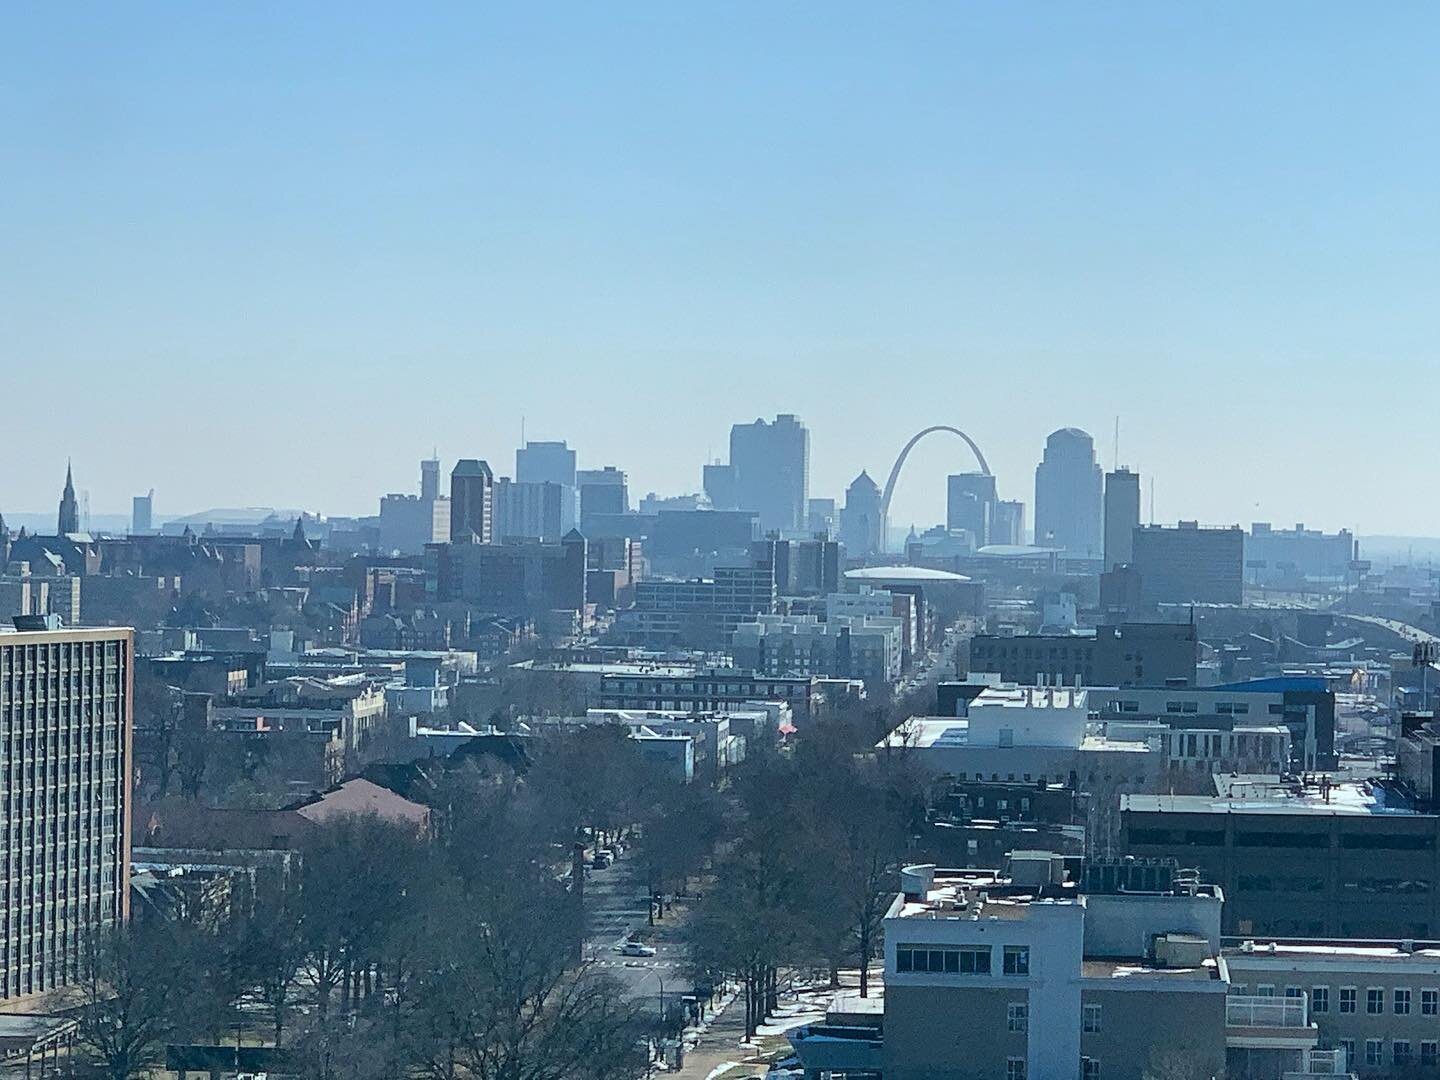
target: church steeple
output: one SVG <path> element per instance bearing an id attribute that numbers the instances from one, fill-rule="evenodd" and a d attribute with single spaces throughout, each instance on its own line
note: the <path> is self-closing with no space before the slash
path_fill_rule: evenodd
<path id="1" fill-rule="evenodd" d="M 79 509 L 74 490 L 71 464 L 67 459 L 67 474 L 58 513 L 57 534 L 62 535 L 80 532 Z"/>

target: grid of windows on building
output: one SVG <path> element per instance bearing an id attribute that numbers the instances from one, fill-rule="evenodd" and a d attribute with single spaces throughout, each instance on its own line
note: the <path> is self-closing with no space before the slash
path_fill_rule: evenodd
<path id="1" fill-rule="evenodd" d="M 1011 1032 L 1023 1033 L 1028 1031 L 1028 1003 L 1010 1003 L 1007 1008 L 1007 1030 Z"/>
<path id="2" fill-rule="evenodd" d="M 991 973 L 991 950 L 987 947 L 933 948 L 911 945 L 897 946 L 896 959 L 896 969 L 900 972 L 924 972 L 954 974 L 978 974 L 987 975 Z"/>
<path id="3" fill-rule="evenodd" d="M 76 978 L 83 937 L 126 917 L 128 893 L 129 752 L 131 635 L 130 630 L 57 630 L 0 634 L 0 903 L 0 1000 L 52 992 Z"/>

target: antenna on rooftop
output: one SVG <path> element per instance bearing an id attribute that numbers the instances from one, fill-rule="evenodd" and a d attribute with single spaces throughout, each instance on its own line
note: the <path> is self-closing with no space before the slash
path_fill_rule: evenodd
<path id="1" fill-rule="evenodd" d="M 1118 452 L 1120 432 L 1120 417 L 1118 414 L 1115 419 L 1115 424 L 1113 450 L 1113 462 L 1112 471 L 1118 471 L 1118 465 L 1119 457 Z"/>
<path id="2" fill-rule="evenodd" d="M 1156 479 L 1153 471 L 1150 476 L 1149 522 L 1150 526 L 1155 524 L 1155 491 Z"/>

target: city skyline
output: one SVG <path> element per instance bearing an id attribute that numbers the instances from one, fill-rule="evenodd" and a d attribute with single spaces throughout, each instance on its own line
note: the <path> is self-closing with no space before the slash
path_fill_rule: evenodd
<path id="1" fill-rule="evenodd" d="M 84 378 L 66 405 L 65 442 L 98 514 L 155 485 L 159 507 L 308 503 L 360 514 L 385 490 L 409 490 L 414 460 L 438 442 L 443 455 L 509 462 L 524 418 L 531 438 L 567 438 L 587 462 L 627 466 L 635 492 L 696 490 L 700 463 L 723 454 L 730 423 L 796 411 L 813 430 L 811 490 L 837 496 L 862 467 L 880 473 L 920 423 L 956 423 L 988 449 L 1005 498 L 1023 498 L 1045 433 L 1072 424 L 1091 431 L 1106 467 L 1113 417 L 1123 416 L 1121 459 L 1156 480 L 1160 519 L 1264 520 L 1440 536 L 1440 512 L 1418 497 L 1433 469 L 1411 443 L 1430 423 L 1423 395 L 1405 392 L 1436 370 L 1427 237 L 1440 225 L 1431 187 L 1436 150 L 1408 127 L 1440 99 L 1427 48 L 1438 13 L 1401 4 L 1356 21 L 1337 5 L 1234 6 L 1199 13 L 1126 4 L 1088 13 L 978 7 L 900 15 L 842 6 L 815 20 L 802 11 L 523 11 L 437 9 L 409 20 L 329 8 L 16 12 L 4 46 L 6 177 L 0 226 L 13 257 L 0 266 L 1 361 L 16 400 L 40 400 L 57 370 Z M 28 408 L 9 419 L 23 467 L 0 495 L 0 508 L 48 508 L 56 482 L 33 448 L 54 439 L 54 417 Z M 895 499 L 896 519 L 942 519 L 944 474 L 969 465 L 927 444 Z M 175 429 L 205 436 L 164 456 L 154 450 Z M 226 476 L 239 447 L 250 468 Z"/>
<path id="2" fill-rule="evenodd" d="M 229 486 L 191 485 L 200 498 L 183 501 L 163 484 L 165 465 L 153 463 L 134 491 L 99 492 L 88 482 L 90 462 L 78 462 L 76 487 L 92 518 L 128 518 L 131 498 L 154 488 L 156 523 L 217 509 L 269 509 L 302 511 L 330 517 L 373 516 L 383 495 L 419 491 L 419 462 L 437 452 L 446 478 L 455 461 L 470 458 L 503 463 L 495 475 L 513 475 L 515 454 L 522 442 L 505 448 L 502 438 L 492 434 L 487 442 L 496 452 L 477 454 L 462 449 L 453 457 L 437 442 L 422 454 L 385 464 L 384 477 L 399 475 L 392 485 L 372 484 L 366 476 L 345 474 L 346 487 L 361 490 L 353 498 L 335 493 L 322 477 L 308 493 L 299 483 L 249 487 L 255 498 L 226 497 Z M 1121 429 L 1118 464 L 1142 473 L 1141 522 L 1152 521 L 1152 483 L 1155 487 L 1153 522 L 1163 524 L 1190 519 L 1213 525 L 1248 525 L 1263 521 L 1285 529 L 1297 523 L 1329 531 L 1350 530 L 1356 535 L 1440 540 L 1440 521 L 1432 532 L 1387 527 L 1344 518 L 1342 505 L 1299 506 L 1297 502 L 1239 504 L 1228 515 L 1223 508 L 1208 516 L 1193 507 L 1221 502 L 1201 491 L 1195 498 L 1167 486 L 1127 452 L 1126 431 Z M 975 458 L 958 438 L 942 434 L 920 441 L 911 453 L 896 488 L 890 521 L 892 530 L 946 524 L 947 477 L 977 470 Z M 644 479 L 657 474 L 683 475 L 684 467 L 669 454 L 630 461 L 599 458 L 548 427 L 537 440 L 531 423 L 528 440 L 566 442 L 583 470 L 613 466 L 628 474 L 632 507 L 646 494 L 665 496 L 700 493 L 702 465 L 725 458 L 724 446 L 696 463 L 692 480 L 672 488 L 658 488 Z M 999 498 L 1023 502 L 1033 523 L 1035 466 L 1043 459 L 1044 441 L 1052 431 L 1039 435 L 1033 459 L 1026 465 L 1023 452 L 1003 443 L 990 444 L 974 433 L 981 429 L 972 424 L 968 429 L 992 464 Z M 883 483 L 904 440 L 887 457 L 878 453 L 873 461 L 859 461 L 836 486 L 815 479 L 837 475 L 835 464 L 811 453 L 810 493 L 813 498 L 833 498 L 842 504 L 845 488 L 863 469 Z M 14 477 L 6 495 L 32 487 L 39 491 L 38 501 L 54 502 L 65 478 L 46 487 L 44 472 Z M 1101 431 L 1081 427 L 1094 438 L 1096 461 L 1108 472 L 1116 461 L 1113 418 L 1110 427 Z M 39 517 L 53 519 L 55 511 L 15 502 L 0 505 L 0 513 L 17 522 Z M 803 412 L 795 414 L 821 445 L 825 445 L 824 430 Z M 234 490 L 245 491 L 253 477 L 237 475 Z M 1294 511 L 1265 513 L 1274 505 Z M 104 473 L 104 459 L 95 465 Z"/>

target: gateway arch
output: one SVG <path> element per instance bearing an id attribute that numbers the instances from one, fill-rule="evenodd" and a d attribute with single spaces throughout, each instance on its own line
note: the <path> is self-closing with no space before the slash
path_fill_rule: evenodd
<path id="1" fill-rule="evenodd" d="M 946 432 L 957 436 L 965 442 L 976 458 L 982 474 L 988 476 L 993 475 L 981 450 L 972 438 L 956 427 L 945 425 L 936 425 L 925 428 L 910 438 L 896 459 L 883 490 L 881 509 L 882 521 L 888 522 L 890 504 L 901 470 L 911 451 L 920 440 L 933 433 Z"/>

